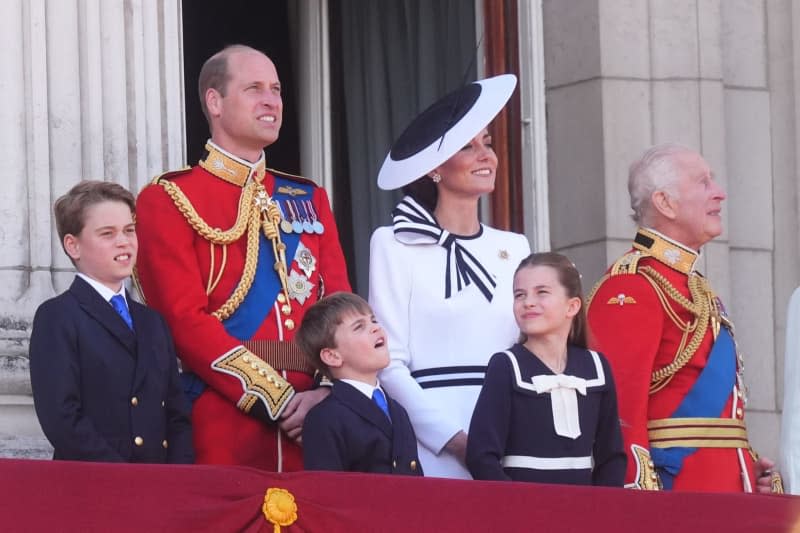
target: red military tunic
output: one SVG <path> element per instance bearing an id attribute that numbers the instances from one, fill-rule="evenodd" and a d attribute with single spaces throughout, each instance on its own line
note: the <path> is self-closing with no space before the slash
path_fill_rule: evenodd
<path id="1" fill-rule="evenodd" d="M 729 323 L 722 307 L 705 280 L 694 268 L 699 254 L 652 230 L 640 229 L 633 244 L 634 249 L 615 263 L 594 289 L 587 310 L 592 348 L 603 352 L 611 364 L 617 385 L 621 423 L 628 460 L 626 486 L 645 489 L 658 489 L 661 481 L 656 469 L 661 466 L 651 459 L 651 447 L 667 448 L 669 444 L 696 447 L 696 451 L 687 456 L 671 487 L 675 490 L 750 492 L 754 488 L 753 461 L 744 426 L 744 389 L 741 377 L 741 358 L 737 352 L 736 376 L 724 407 L 716 419 L 698 418 L 678 426 L 669 420 L 705 368 L 719 328 Z"/>
<path id="2" fill-rule="evenodd" d="M 172 331 L 184 369 L 195 373 L 207 386 L 193 405 L 192 418 L 197 463 L 248 465 L 272 471 L 302 470 L 302 450 L 278 430 L 275 422 L 295 391 L 305 391 L 313 386 L 313 371 L 291 341 L 306 309 L 325 292 L 350 291 L 343 254 L 325 190 L 304 179 L 294 177 L 297 187 L 283 185 L 275 192 L 276 175 L 265 169 L 263 157 L 253 165 L 224 151 L 209 141 L 207 157 L 196 167 L 163 176 L 142 190 L 137 201 L 137 231 L 139 238 L 138 277 L 146 302 L 164 315 Z M 279 240 L 263 237 L 271 223 L 263 221 L 271 196 L 278 192 L 298 198 L 291 205 L 283 204 L 286 218 L 309 221 L 315 217 L 322 225 L 323 233 L 301 233 L 295 258 L 285 257 L 286 275 L 282 284 L 277 269 L 281 262 Z M 253 285 L 247 286 L 255 266 L 268 269 L 266 277 L 280 288 L 269 301 L 255 301 L 258 318 L 249 333 L 238 338 L 228 332 L 221 319 L 237 310 Z M 260 241 L 260 257 L 247 251 Z"/>

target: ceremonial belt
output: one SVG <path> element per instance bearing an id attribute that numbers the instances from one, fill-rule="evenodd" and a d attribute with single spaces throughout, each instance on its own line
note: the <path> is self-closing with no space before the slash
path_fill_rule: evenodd
<path id="1" fill-rule="evenodd" d="M 726 327 L 722 327 L 712 348 L 705 367 L 678 407 L 670 418 L 674 420 L 702 418 L 707 419 L 719 417 L 733 391 L 736 377 L 736 349 L 732 336 Z M 699 446 L 692 443 L 681 443 L 666 447 L 651 446 L 651 456 L 659 473 L 664 489 L 671 490 L 674 479 L 681 471 L 685 458 L 693 454 Z"/>
<path id="2" fill-rule="evenodd" d="M 487 366 L 474 365 L 468 366 L 456 366 L 429 368 L 412 371 L 411 375 L 423 389 L 433 388 L 460 386 L 482 386 L 484 381 Z"/>
<path id="3" fill-rule="evenodd" d="M 276 370 L 283 370 L 300 372 L 312 375 L 315 373 L 315 368 L 303 354 L 298 345 L 292 342 L 269 340 L 250 340 L 242 343 L 245 347 Z"/>
<path id="4" fill-rule="evenodd" d="M 592 456 L 566 457 L 542 457 L 528 456 L 510 455 L 503 457 L 502 462 L 503 467 L 510 468 L 524 468 L 538 470 L 580 470 L 592 468 Z"/>
<path id="5" fill-rule="evenodd" d="M 648 435 L 651 448 L 689 447 L 694 448 L 745 448 L 749 447 L 744 421 L 737 419 L 699 418 L 669 418 L 648 421 Z"/>

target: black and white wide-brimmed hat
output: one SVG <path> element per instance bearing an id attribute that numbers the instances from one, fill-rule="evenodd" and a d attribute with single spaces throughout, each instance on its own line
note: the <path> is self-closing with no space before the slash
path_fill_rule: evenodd
<path id="1" fill-rule="evenodd" d="M 504 74 L 468 84 L 440 99 L 416 117 L 394 143 L 378 174 L 378 186 L 385 190 L 393 190 L 404 186 L 427 174 L 446 161 L 467 144 L 498 114 L 510 97 L 516 85 L 517 79 L 513 74 Z"/>

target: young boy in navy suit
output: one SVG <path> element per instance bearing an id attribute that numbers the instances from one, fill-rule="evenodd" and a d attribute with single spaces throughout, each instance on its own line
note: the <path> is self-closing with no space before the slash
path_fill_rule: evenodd
<path id="1" fill-rule="evenodd" d="M 119 185 L 110 182 L 82 181 L 55 202 L 54 211 L 58 233 L 64 250 L 79 272 L 67 292 L 43 303 L 35 314 L 30 345 L 30 370 L 35 409 L 43 431 L 54 448 L 54 459 L 138 463 L 192 463 L 193 455 L 188 403 L 179 384 L 176 357 L 171 336 L 160 314 L 132 300 L 123 285 L 135 265 L 138 244 L 135 225 L 135 200 L 131 193 Z"/>
<path id="2" fill-rule="evenodd" d="M 389 354 L 385 332 L 377 322 L 367 302 L 355 294 L 339 292 L 323 298 L 307 310 L 295 339 L 304 353 L 321 373 L 334 380 L 331 394 L 308 412 L 304 423 L 302 437 L 305 469 L 365 472 L 422 476 L 423 472 L 419 461 L 415 434 L 405 409 L 383 392 L 377 378 L 378 372 L 389 364 Z"/>

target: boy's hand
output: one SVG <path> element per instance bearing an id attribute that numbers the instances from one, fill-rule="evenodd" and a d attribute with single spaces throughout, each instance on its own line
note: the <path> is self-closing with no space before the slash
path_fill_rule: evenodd
<path id="1" fill-rule="evenodd" d="M 467 434 L 462 430 L 455 434 L 445 446 L 444 449 L 455 456 L 462 464 L 466 463 Z"/>
<path id="2" fill-rule="evenodd" d="M 278 423 L 280 429 L 286 433 L 288 437 L 294 440 L 299 444 L 301 440 L 302 426 L 307 413 L 313 407 L 330 394 L 330 387 L 321 387 L 316 389 L 303 392 L 297 392 L 288 403 L 282 414 Z"/>

